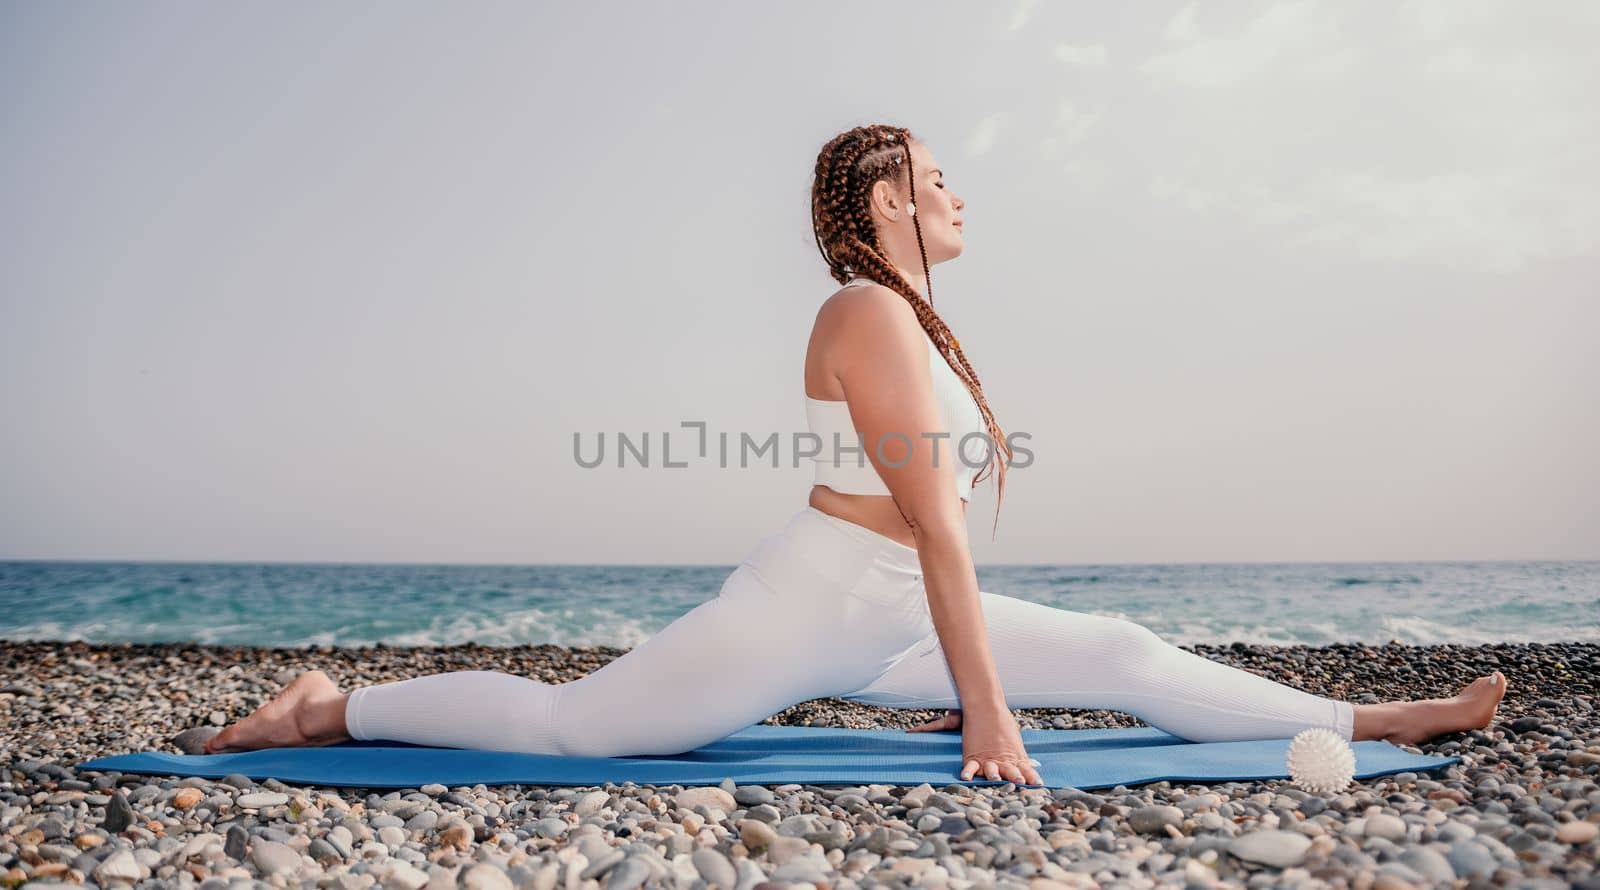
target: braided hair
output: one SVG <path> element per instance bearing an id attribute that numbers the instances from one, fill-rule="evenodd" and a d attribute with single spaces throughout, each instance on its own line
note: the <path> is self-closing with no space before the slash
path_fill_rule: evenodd
<path id="1" fill-rule="evenodd" d="M 912 205 L 916 204 L 915 179 L 910 148 L 914 138 L 908 128 L 879 124 L 855 127 L 826 142 L 817 158 L 812 189 L 812 223 L 817 244 L 833 278 L 843 284 L 855 277 L 867 277 L 896 291 L 911 304 L 918 320 L 947 363 L 968 388 L 985 421 L 991 446 L 989 464 L 974 478 L 974 484 L 993 472 L 996 458 L 1003 451 L 999 469 L 995 524 L 997 528 L 999 503 L 1003 498 L 1005 474 L 1013 453 L 984 396 L 979 379 L 951 331 L 932 306 L 932 287 L 919 217 L 911 213 L 929 294 L 926 300 L 886 257 L 868 211 L 871 188 L 879 179 L 908 186 Z"/>

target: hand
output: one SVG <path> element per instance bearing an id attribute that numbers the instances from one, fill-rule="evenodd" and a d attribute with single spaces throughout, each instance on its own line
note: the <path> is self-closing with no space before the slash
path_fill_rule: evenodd
<path id="1" fill-rule="evenodd" d="M 962 780 L 968 780 L 981 769 L 987 779 L 998 781 L 1007 780 L 1022 784 L 1042 785 L 1043 781 L 1036 769 L 1038 761 L 1031 759 L 1026 753 L 1014 715 L 1007 709 L 981 717 L 976 716 L 963 730 L 963 761 Z M 963 728 L 963 718 L 961 709 L 951 709 L 943 716 L 909 731 L 936 731 Z"/>

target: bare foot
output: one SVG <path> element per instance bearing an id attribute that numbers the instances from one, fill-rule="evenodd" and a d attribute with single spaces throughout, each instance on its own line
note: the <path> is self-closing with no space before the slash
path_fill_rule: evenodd
<path id="1" fill-rule="evenodd" d="M 1394 703 L 1396 709 L 1391 730 L 1382 738 L 1390 743 L 1416 745 L 1440 735 L 1489 726 L 1507 689 L 1507 680 L 1499 670 L 1490 675 L 1477 678 L 1452 698 Z"/>
<path id="2" fill-rule="evenodd" d="M 216 754 L 272 747 L 325 746 L 349 740 L 343 718 L 344 695 L 328 675 L 319 669 L 300 673 L 276 698 L 257 709 L 244 719 L 228 726 L 204 744 L 205 754 Z"/>

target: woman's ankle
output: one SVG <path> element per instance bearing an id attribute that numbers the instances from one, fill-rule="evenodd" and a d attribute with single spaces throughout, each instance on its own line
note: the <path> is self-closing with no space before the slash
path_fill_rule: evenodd
<path id="1" fill-rule="evenodd" d="M 351 738 L 345 719 L 345 714 L 349 697 L 349 693 L 338 693 L 334 695 L 305 702 L 304 722 L 300 724 L 301 732 L 309 738 L 325 739 L 330 738 Z"/>
<path id="2" fill-rule="evenodd" d="M 1375 740 L 1382 740 L 1396 731 L 1403 716 L 1395 706 L 1408 703 L 1387 702 L 1376 704 L 1353 704 L 1354 715 L 1352 741 Z"/>

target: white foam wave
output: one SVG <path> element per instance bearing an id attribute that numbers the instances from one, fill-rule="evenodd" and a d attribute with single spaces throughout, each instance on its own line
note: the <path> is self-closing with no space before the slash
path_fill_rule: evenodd
<path id="1" fill-rule="evenodd" d="M 596 607 L 578 610 L 567 608 L 552 610 L 533 608 L 494 613 L 475 612 L 433 617 L 425 627 L 381 637 L 385 645 L 408 646 L 438 646 L 472 643 L 500 646 L 549 643 L 564 646 L 603 646 L 630 648 L 642 642 L 659 629 L 646 625 L 637 618 L 626 616 L 610 609 Z M 316 634 L 310 642 L 347 643 L 346 633 L 336 630 Z"/>

